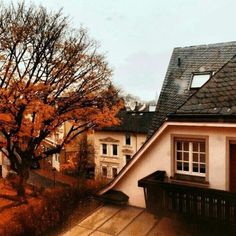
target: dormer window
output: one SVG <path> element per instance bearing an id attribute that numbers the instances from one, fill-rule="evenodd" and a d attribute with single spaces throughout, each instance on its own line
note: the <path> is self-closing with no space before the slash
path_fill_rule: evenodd
<path id="1" fill-rule="evenodd" d="M 211 75 L 211 72 L 205 72 L 203 73 L 195 73 L 192 75 L 192 79 L 190 87 L 190 89 L 197 89 L 199 88 L 208 81 Z"/>

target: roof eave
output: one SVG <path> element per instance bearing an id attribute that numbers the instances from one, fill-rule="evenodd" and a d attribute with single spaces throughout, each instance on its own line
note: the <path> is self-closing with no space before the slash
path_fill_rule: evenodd
<path id="1" fill-rule="evenodd" d="M 167 118 L 168 121 L 172 121 L 191 122 L 219 122 L 223 123 L 224 122 L 231 123 L 235 123 L 236 121 L 236 114 L 202 114 L 184 113 L 175 113 L 173 114 L 169 114 Z"/>

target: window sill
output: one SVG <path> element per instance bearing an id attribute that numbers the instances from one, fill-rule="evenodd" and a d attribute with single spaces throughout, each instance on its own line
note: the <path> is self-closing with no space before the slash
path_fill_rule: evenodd
<path id="1" fill-rule="evenodd" d="M 101 158 L 111 158 L 118 159 L 119 156 L 117 155 L 118 156 L 105 155 L 101 155 Z"/>
<path id="2" fill-rule="evenodd" d="M 123 145 L 123 148 L 132 148 L 132 145 L 125 145 L 127 144 Z"/>
<path id="3" fill-rule="evenodd" d="M 102 159 L 103 158 L 105 158 L 109 157 L 109 155 L 103 154 L 101 154 Z"/>
<path id="4" fill-rule="evenodd" d="M 205 177 L 194 176 L 181 174 L 175 174 L 174 176 L 170 177 L 171 182 L 181 183 L 182 184 L 198 186 L 203 187 L 209 187 L 209 182 L 205 180 Z"/>

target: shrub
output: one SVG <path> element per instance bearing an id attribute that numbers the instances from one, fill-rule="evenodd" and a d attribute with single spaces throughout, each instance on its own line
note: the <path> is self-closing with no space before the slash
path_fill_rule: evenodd
<path id="1" fill-rule="evenodd" d="M 69 188 L 62 189 L 46 190 L 40 198 L 33 198 L 29 200 L 29 203 L 15 208 L 12 215 L 7 223 L 0 225 L 0 235 L 41 235 L 48 230 L 53 228 L 64 220 L 65 220 L 67 216 L 72 210 L 79 198 L 78 193 L 75 189 Z"/>

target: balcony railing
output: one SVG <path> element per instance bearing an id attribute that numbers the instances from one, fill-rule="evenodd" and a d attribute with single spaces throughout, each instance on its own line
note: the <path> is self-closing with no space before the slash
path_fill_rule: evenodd
<path id="1" fill-rule="evenodd" d="M 236 193 L 213 189 L 203 187 L 193 186 L 178 183 L 170 180 L 166 178 L 164 178 L 165 172 L 161 171 L 158 171 L 138 181 L 138 185 L 144 188 L 144 192 L 145 196 L 146 206 L 149 211 L 155 214 L 164 214 L 167 212 L 172 211 L 180 213 L 188 216 L 194 218 L 198 218 L 206 220 L 217 221 L 223 223 L 228 223 L 232 225 L 236 225 Z"/>

